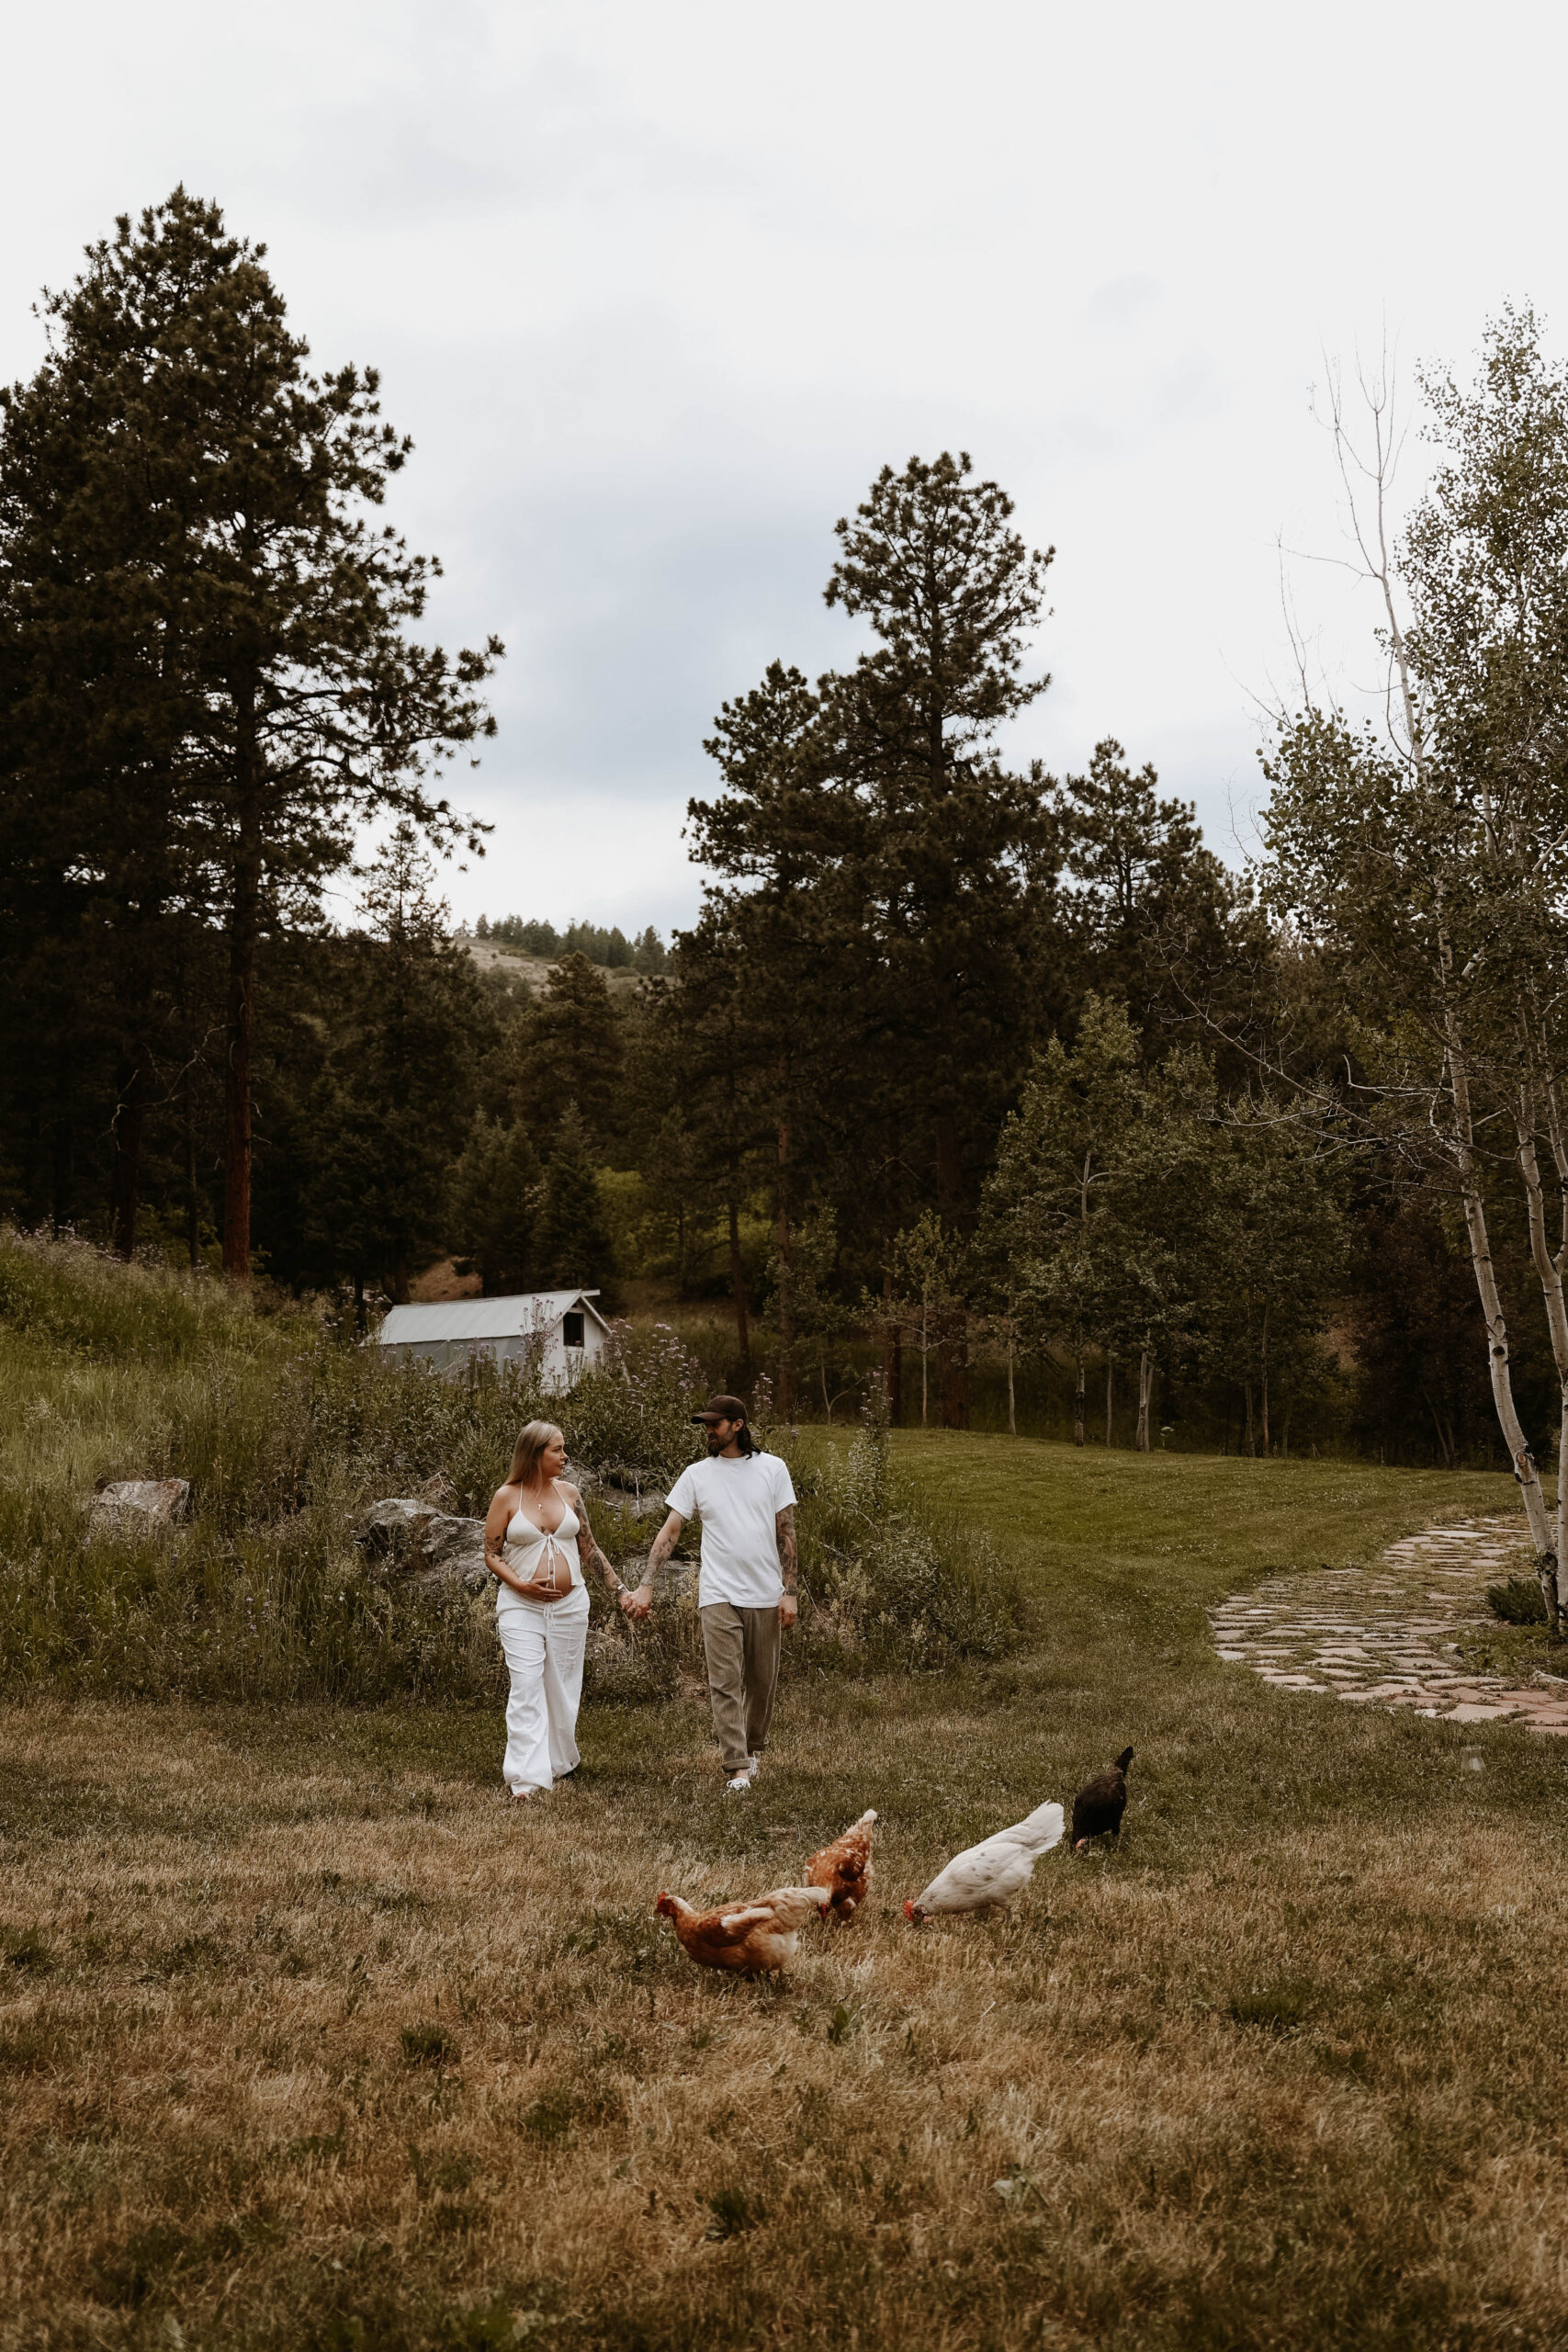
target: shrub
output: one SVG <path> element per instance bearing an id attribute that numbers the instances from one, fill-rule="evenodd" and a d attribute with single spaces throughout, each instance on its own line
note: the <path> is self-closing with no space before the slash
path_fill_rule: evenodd
<path id="1" fill-rule="evenodd" d="M 676 1693 L 683 1644 L 671 1639 L 662 1609 L 656 1609 L 654 1619 L 636 1629 L 607 1624 L 591 1634 L 585 1659 L 583 1699 L 587 1704 L 634 1707 L 665 1702 Z"/>
<path id="2" fill-rule="evenodd" d="M 668 1487 L 684 1465 L 701 1453 L 703 1442 L 690 1418 L 703 1384 L 699 1365 L 675 1332 L 662 1322 L 640 1329 L 620 1320 L 614 1325 L 602 1360 L 581 1378 L 557 1409 L 574 1455 L 601 1473 L 635 1487 Z"/>
<path id="3" fill-rule="evenodd" d="M 87 1241 L 28 1233 L 0 1227 L 0 1321 L 63 1350 L 122 1361 L 181 1362 L 245 1339 L 254 1341 L 258 1322 L 249 1301 L 222 1284 L 197 1276 L 179 1277 L 162 1268 L 126 1264 Z"/>
<path id="4" fill-rule="evenodd" d="M 964 1657 L 997 1657 L 1015 1644 L 1021 1618 L 1021 1590 L 987 1538 L 956 1524 L 944 1524 L 922 1511 L 893 1472 L 887 1422 L 874 1407 L 850 1447 L 815 1476 L 799 1476 L 802 1578 L 809 1606 L 803 1615 L 803 1663 L 861 1659 L 868 1668 L 939 1668 Z"/>
<path id="5" fill-rule="evenodd" d="M 592 1495 L 593 1529 L 609 1559 L 620 1566 L 646 1542 L 649 1527 L 626 1490 L 663 1487 L 702 1445 L 689 1417 L 702 1374 L 670 1328 L 616 1326 L 604 1359 L 562 1396 L 542 1390 L 536 1358 L 499 1367 L 482 1359 L 455 1376 L 390 1360 L 297 1314 L 263 1316 L 220 1288 L 160 1269 L 123 1266 L 90 1248 L 0 1233 L 0 1686 L 261 1702 L 492 1699 L 502 1679 L 489 1599 L 370 1574 L 352 1538 L 364 1507 L 382 1495 L 424 1491 L 448 1510 L 482 1514 L 505 1471 L 519 1425 L 535 1417 L 560 1421 L 575 1460 L 616 1482 Z M 1017 1611 L 991 1555 L 921 1518 L 891 1477 L 886 1429 L 873 1429 L 819 1476 L 800 1476 L 805 1621 L 794 1661 L 916 1667 L 1005 1647 Z M 631 1705 L 664 1701 L 702 1661 L 694 1595 L 666 1579 L 652 1623 L 631 1633 L 594 1587 L 595 1628 L 585 1687 L 590 1702 Z M 169 1475 L 190 1479 L 191 1516 L 175 1530 L 87 1532 L 90 1492 L 108 1478 Z"/>
<path id="6" fill-rule="evenodd" d="M 1545 1603 L 1539 1583 L 1532 1578 L 1510 1577 L 1505 1581 L 1489 1585 L 1485 1590 L 1486 1603 L 1492 1613 L 1505 1623 L 1522 1625 L 1544 1625 L 1547 1622 Z"/>

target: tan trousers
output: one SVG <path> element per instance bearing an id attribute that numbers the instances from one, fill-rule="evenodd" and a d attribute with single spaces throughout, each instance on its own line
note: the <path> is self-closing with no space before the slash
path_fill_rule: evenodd
<path id="1" fill-rule="evenodd" d="M 765 1745 L 773 1705 L 779 1666 L 781 1634 L 777 1604 L 765 1608 L 740 1608 L 723 1601 L 700 1608 L 711 1712 L 724 1768 L 730 1774 L 745 1770 L 750 1757 L 761 1753 Z"/>

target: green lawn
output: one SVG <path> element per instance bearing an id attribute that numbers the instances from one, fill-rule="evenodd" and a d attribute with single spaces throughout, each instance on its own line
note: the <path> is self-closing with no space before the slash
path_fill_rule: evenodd
<path id="1" fill-rule="evenodd" d="M 940 1431 L 901 1431 L 895 1438 L 900 1465 L 929 1503 L 981 1522 L 1056 1611 L 1070 1611 L 1075 1634 L 1088 1641 L 1152 1605 L 1151 1623 L 1168 1624 L 1177 1611 L 1188 1633 L 1201 1631 L 1200 1612 L 1218 1599 L 1271 1571 L 1362 1561 L 1413 1526 L 1517 1510 L 1517 1488 L 1506 1474 L 1391 1470 L 1349 1463 L 1134 1453 Z"/>
<path id="2" fill-rule="evenodd" d="M 587 1718 L 582 1785 L 520 1815 L 497 1802 L 498 1713 L 39 1704 L 0 1722 L 0 2346 L 424 2347 L 502 2345 L 662 2352 L 711 2344 L 1000 2352 L 1037 2345 L 1156 2352 L 1562 2346 L 1568 2335 L 1561 1994 L 1568 1951 L 1561 1896 L 1568 1806 L 1562 1747 L 1506 1727 L 1468 1731 L 1274 1690 L 1212 1656 L 1203 1607 L 1277 1566 L 1342 1566 L 1429 1521 L 1510 1508 L 1506 1479 L 1121 1453 L 936 1434 L 899 1438 L 898 1459 L 931 1502 L 990 1533 L 1028 1583 L 1033 1625 L 1017 1656 L 938 1678 L 794 1680 L 757 1796 L 726 1805 L 698 1702 Z M 868 1803 L 881 1812 L 874 1916 L 804 1951 L 786 1986 L 699 1977 L 649 1914 L 659 1888 L 728 1899 L 775 1883 Z M 1133 1798 L 1119 1853 L 1046 1858 L 1015 1917 L 908 1928 L 897 1907 L 958 1846 L 1072 1786 L 1131 1741 Z"/>

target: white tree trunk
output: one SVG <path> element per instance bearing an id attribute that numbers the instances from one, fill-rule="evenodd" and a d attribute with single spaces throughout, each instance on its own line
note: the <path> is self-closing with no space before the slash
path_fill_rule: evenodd
<path id="1" fill-rule="evenodd" d="M 1568 1259 L 1568 1154 L 1553 1084 L 1547 1084 L 1543 1093 L 1559 1196 L 1559 1246 L 1554 1256 L 1547 1231 L 1547 1209 L 1535 1145 L 1535 1098 L 1525 1092 L 1518 1102 L 1518 1163 L 1530 1216 L 1530 1250 L 1547 1313 L 1556 1374 L 1556 1510 L 1551 1527 L 1551 1559 L 1539 1552 L 1534 1569 L 1552 1631 L 1558 1630 L 1563 1561 L 1563 1537 L 1568 1530 L 1568 1301 L 1563 1301 L 1563 1259 Z"/>
<path id="2" fill-rule="evenodd" d="M 1488 1365 L 1495 1409 L 1523 1500 L 1550 1623 L 1555 1627 L 1558 1611 L 1556 1532 L 1513 1397 L 1506 1322 L 1496 1282 L 1476 1166 L 1467 1072 L 1460 1054 L 1450 1043 L 1449 1057 L 1466 1227 L 1487 1338 Z"/>
<path id="3" fill-rule="evenodd" d="M 1150 1408 L 1156 1367 L 1149 1350 L 1146 1346 L 1141 1351 L 1139 1367 L 1139 1399 L 1136 1446 L 1138 1451 L 1145 1453 L 1150 1451 Z"/>

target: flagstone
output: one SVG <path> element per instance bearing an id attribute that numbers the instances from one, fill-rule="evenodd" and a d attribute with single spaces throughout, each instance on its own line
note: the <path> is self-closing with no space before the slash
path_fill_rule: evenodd
<path id="1" fill-rule="evenodd" d="M 1547 1688 L 1515 1687 L 1503 1676 L 1465 1673 L 1457 1661 L 1454 1634 L 1492 1622 L 1478 1612 L 1482 1584 L 1506 1564 L 1529 1565 L 1529 1547 L 1493 1522 L 1482 1528 L 1432 1530 L 1391 1544 L 1372 1569 L 1330 1569 L 1272 1577 L 1248 1595 L 1234 1595 L 1209 1611 L 1217 1657 L 1224 1663 L 1247 1666 L 1275 1688 L 1333 1696 L 1347 1703 L 1410 1707 L 1427 1717 L 1463 1724 L 1512 1720 L 1554 1736 L 1568 1735 L 1568 1678 L 1538 1677 Z M 1332 1577 L 1333 1603 L 1325 1607 L 1325 1582 Z"/>

